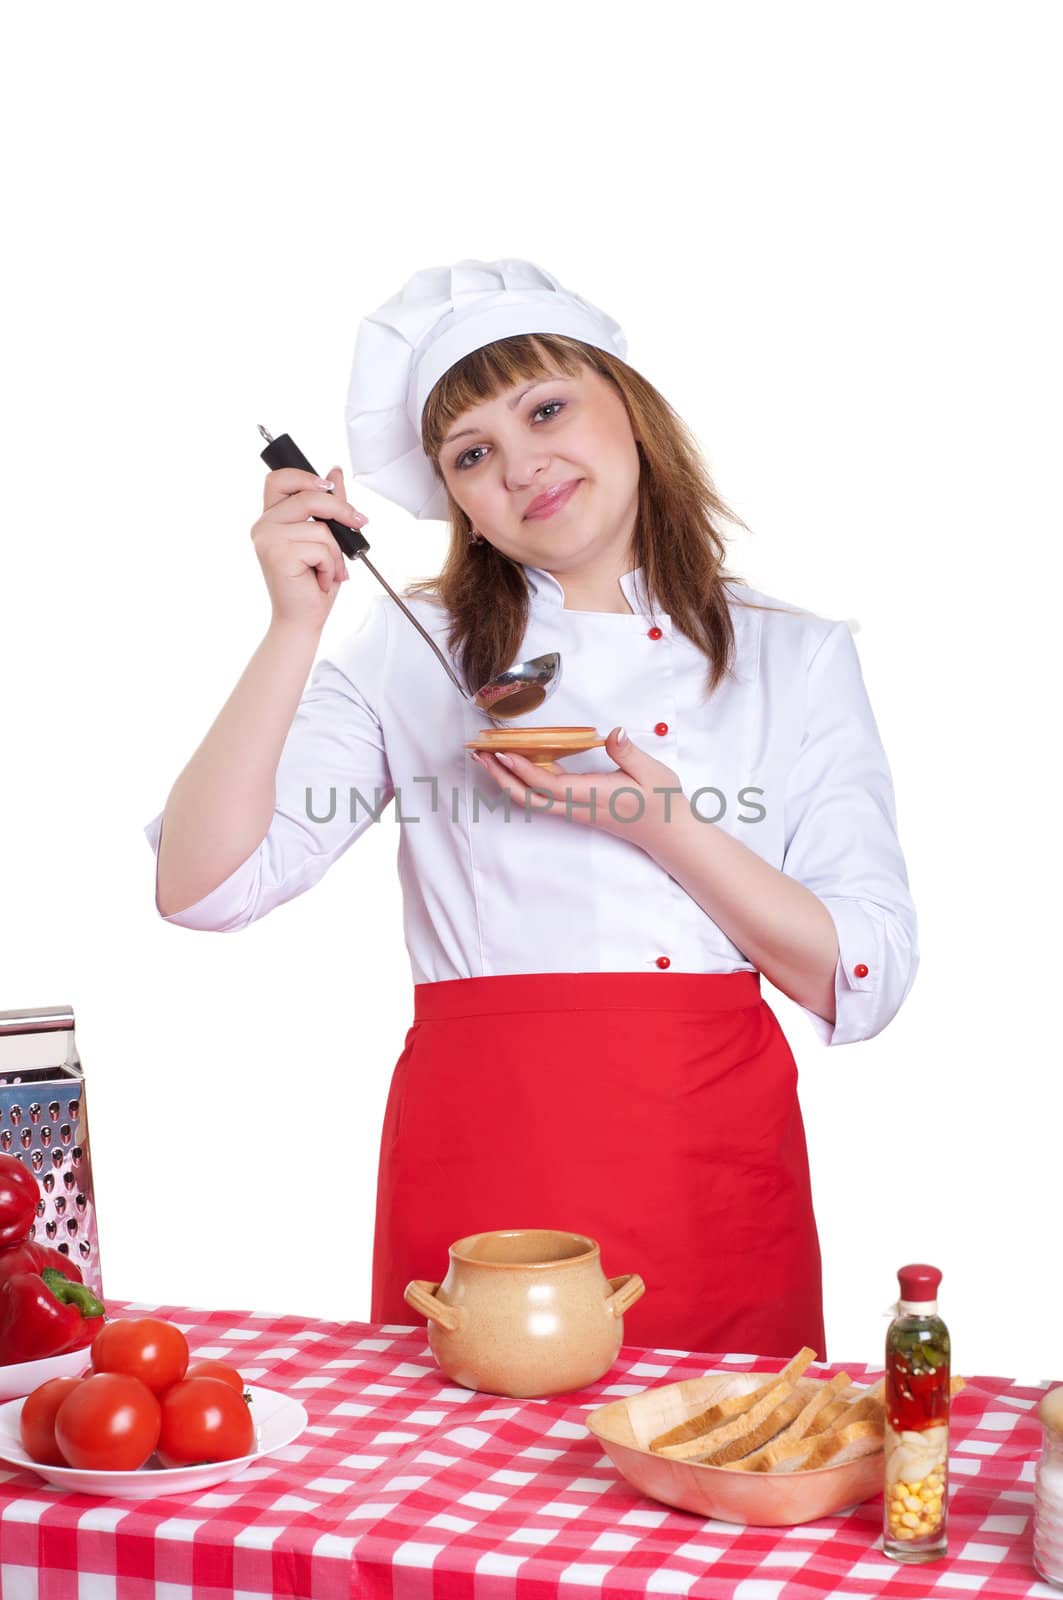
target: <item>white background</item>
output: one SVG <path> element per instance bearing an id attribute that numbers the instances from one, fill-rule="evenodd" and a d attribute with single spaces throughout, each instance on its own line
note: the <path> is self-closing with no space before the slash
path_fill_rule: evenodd
<path id="1" fill-rule="evenodd" d="M 720 491 L 753 531 L 731 540 L 731 568 L 766 592 L 859 624 L 857 647 L 895 779 L 900 829 L 921 924 L 922 970 L 898 1019 L 876 1040 L 828 1051 L 785 999 L 775 1001 L 798 1058 L 824 1256 L 829 1353 L 836 1359 L 878 1361 L 898 1264 L 917 1258 L 941 1264 L 957 1371 L 1062 1378 L 1059 1266 L 1058 815 L 1060 312 L 1058 10 L 1050 5 L 843 4 L 283 6 L 21 6 L 5 23 L 4 536 L 0 588 L 2 726 L 0 1008 L 73 1003 L 87 1078 L 105 1283 L 113 1297 L 358 1318 L 367 1317 L 377 1139 L 389 1078 L 412 1014 L 390 811 L 312 892 L 236 936 L 197 934 L 164 924 L 153 909 L 153 856 L 142 834 L 267 628 L 268 600 L 248 535 L 262 504 L 258 424 L 293 434 L 320 470 L 346 461 L 343 408 L 356 324 L 422 266 L 515 254 L 538 262 L 622 321 L 630 358 L 686 418 L 702 443 Z M 394 584 L 438 570 L 445 533 L 362 492 L 375 559 Z M 356 566 L 322 642 L 353 626 L 375 588 Z"/>

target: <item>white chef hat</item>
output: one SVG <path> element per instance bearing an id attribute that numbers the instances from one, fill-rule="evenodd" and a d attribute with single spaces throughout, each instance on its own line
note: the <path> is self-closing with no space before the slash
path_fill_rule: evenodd
<path id="1" fill-rule="evenodd" d="M 448 518 L 447 494 L 421 444 L 421 416 L 433 385 L 462 357 L 494 341 L 523 333 L 555 333 L 569 336 L 624 358 L 628 345 L 620 325 L 601 310 L 563 286 L 550 273 L 528 261 L 511 259 L 488 262 L 466 259 L 451 266 L 427 268 L 415 273 L 398 293 L 361 321 L 357 334 L 346 408 L 346 420 L 354 481 L 399 504 L 421 519 Z"/>

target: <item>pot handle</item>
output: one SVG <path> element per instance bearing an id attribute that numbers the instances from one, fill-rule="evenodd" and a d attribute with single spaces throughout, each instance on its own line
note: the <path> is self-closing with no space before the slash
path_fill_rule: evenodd
<path id="1" fill-rule="evenodd" d="M 620 1318 L 645 1292 L 644 1280 L 637 1274 L 629 1274 L 608 1279 L 609 1286 L 614 1291 L 605 1301 L 606 1308 L 615 1318 Z"/>
<path id="2" fill-rule="evenodd" d="M 436 1298 L 440 1284 L 424 1280 L 412 1280 L 404 1291 L 404 1299 L 430 1321 L 434 1322 L 447 1331 L 454 1331 L 460 1326 L 461 1314 L 460 1309 L 449 1305 Z"/>

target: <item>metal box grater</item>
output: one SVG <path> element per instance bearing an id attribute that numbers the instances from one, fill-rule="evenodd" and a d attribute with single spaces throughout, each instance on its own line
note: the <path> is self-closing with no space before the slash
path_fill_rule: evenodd
<path id="1" fill-rule="evenodd" d="M 72 1007 L 59 1007 L 0 1012 L 0 1150 L 25 1162 L 42 1189 L 32 1238 L 55 1248 L 76 1262 L 86 1283 L 99 1297 L 103 1295 L 93 1191 L 83 1070 L 77 1053 Z"/>

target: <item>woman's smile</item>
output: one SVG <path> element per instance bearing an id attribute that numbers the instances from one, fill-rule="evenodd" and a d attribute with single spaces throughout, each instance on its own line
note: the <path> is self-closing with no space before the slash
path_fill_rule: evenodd
<path id="1" fill-rule="evenodd" d="M 568 504 L 582 479 L 571 479 L 562 484 L 552 488 L 536 498 L 524 513 L 524 520 L 540 520 L 551 516 Z"/>

